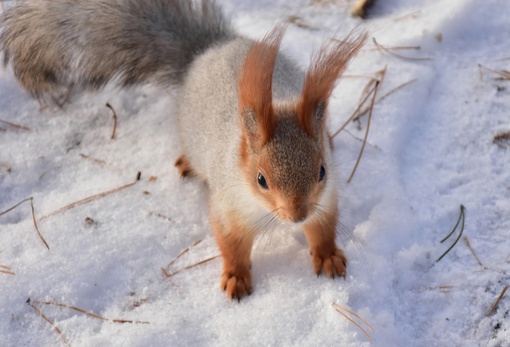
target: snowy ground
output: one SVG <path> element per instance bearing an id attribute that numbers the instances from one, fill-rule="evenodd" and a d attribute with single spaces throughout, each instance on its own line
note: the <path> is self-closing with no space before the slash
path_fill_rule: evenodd
<path id="1" fill-rule="evenodd" d="M 510 283 L 510 142 L 493 143 L 494 136 L 510 129 L 510 81 L 498 80 L 498 75 L 485 70 L 481 80 L 478 64 L 497 70 L 509 69 L 510 58 L 510 7 L 507 0 L 378 0 L 368 21 L 349 17 L 349 1 L 267 0 L 262 1 L 228 0 L 220 2 L 240 33 L 259 38 L 275 24 L 294 15 L 282 48 L 304 67 L 312 51 L 326 38 L 358 26 L 366 27 L 383 46 L 421 46 L 420 50 L 401 50 L 394 53 L 431 60 L 404 60 L 379 52 L 370 41 L 351 66 L 347 75 L 372 75 L 387 66 L 386 76 L 379 91 L 379 96 L 407 81 L 418 79 L 375 105 L 366 151 L 351 184 L 346 183 L 362 143 L 344 131 L 335 138 L 335 158 L 340 179 L 342 221 L 350 233 L 340 231 L 339 240 L 351 260 L 346 281 L 314 276 L 305 241 L 300 231 L 281 228 L 257 243 L 253 257 L 254 294 L 238 303 L 228 302 L 219 287 L 220 258 L 164 279 L 160 268 L 197 240 L 204 240 L 170 266 L 170 272 L 219 254 L 208 224 L 205 187 L 193 180 L 180 180 L 172 164 L 180 154 L 174 128 L 175 100 L 171 92 L 148 87 L 122 92 L 111 88 L 97 94 L 76 98 L 62 110 L 50 107 L 40 111 L 40 105 L 19 88 L 8 69 L 0 75 L 0 119 L 29 127 L 30 132 L 0 123 L 0 212 L 32 196 L 39 228 L 50 246 L 49 252 L 36 234 L 29 202 L 0 217 L 0 270 L 16 274 L 0 273 L 0 346 L 64 346 L 63 338 L 27 303 L 27 298 L 58 327 L 72 346 L 256 346 L 510 346 L 510 293 L 505 294 L 495 310 L 486 317 L 504 287 Z M 337 130 L 356 108 L 367 78 L 344 78 L 335 90 L 331 106 L 330 129 Z M 441 241 L 458 221 L 461 203 L 466 208 L 464 233 L 483 265 L 479 264 L 463 239 L 434 267 L 433 263 L 454 241 L 460 230 L 441 245 Z M 334 302 L 359 314 L 375 329 L 372 342 L 353 324 L 332 308 Z M 48 214 L 72 202 L 134 182 L 138 171 L 142 178 L 133 186 L 43 219 Z M 151 324 L 122 324 L 99 320 L 70 309 L 36 303 L 40 301 L 69 304 L 111 319 L 147 321 Z M 347 129 L 355 137 L 363 138 L 367 116 L 359 124 L 350 124 Z M 114 120 L 104 103 L 109 102 L 119 115 L 115 140 L 110 139 Z"/>

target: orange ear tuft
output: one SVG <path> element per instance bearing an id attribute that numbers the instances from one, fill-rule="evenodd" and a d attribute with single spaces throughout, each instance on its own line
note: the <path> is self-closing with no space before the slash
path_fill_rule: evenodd
<path id="1" fill-rule="evenodd" d="M 328 44 L 323 44 L 319 51 L 313 56 L 311 65 L 306 75 L 300 101 L 298 108 L 298 120 L 301 126 L 309 136 L 314 136 L 314 121 L 318 121 L 322 122 L 329 98 L 337 80 L 345 70 L 349 61 L 355 56 L 366 41 L 367 37 L 367 33 L 359 33 L 352 32 L 343 40 L 331 40 Z"/>
<path id="2" fill-rule="evenodd" d="M 273 136 L 276 125 L 276 121 L 272 104 L 272 82 L 274 66 L 281 42 L 286 28 L 283 24 L 276 27 L 261 40 L 254 43 L 248 52 L 243 66 L 239 76 L 239 97 L 241 117 L 243 117 L 243 124 L 252 134 L 257 136 L 264 144 Z M 249 120 L 244 118 L 252 118 L 254 115 L 255 119 Z M 258 127 L 252 130 L 253 125 Z"/>

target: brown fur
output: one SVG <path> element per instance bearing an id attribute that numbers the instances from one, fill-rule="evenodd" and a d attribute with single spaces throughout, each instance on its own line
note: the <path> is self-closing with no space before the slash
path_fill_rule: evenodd
<path id="1" fill-rule="evenodd" d="M 272 80 L 274 67 L 280 44 L 285 31 L 285 26 L 278 26 L 265 36 L 263 40 L 255 42 L 250 49 L 246 57 L 239 79 L 239 97 L 241 117 L 246 130 L 250 131 L 247 136 L 258 136 L 261 144 L 264 144 L 271 138 L 276 126 L 276 122 L 272 102 Z M 256 129 L 253 129 L 254 124 L 246 124 L 251 121 L 245 118 L 255 116 L 257 124 Z M 249 115 L 251 111 L 255 115 Z"/>
<path id="2" fill-rule="evenodd" d="M 182 155 L 176 160 L 175 165 L 177 168 L 181 177 L 183 178 L 193 174 L 193 172 L 191 168 L 188 160 L 185 155 Z"/>
<path id="3" fill-rule="evenodd" d="M 337 276 L 345 276 L 346 271 L 347 259 L 343 251 L 336 247 L 335 241 L 336 235 L 336 228 L 338 220 L 338 209 L 335 201 L 329 207 L 329 211 L 320 212 L 318 217 L 306 223 L 304 227 L 306 236 L 312 256 L 312 263 L 317 276 L 321 273 L 323 268 L 329 277 L 334 278 L 336 272 Z"/>
<path id="4" fill-rule="evenodd" d="M 210 217 L 211 223 L 223 260 L 223 272 L 221 277 L 220 286 L 226 293 L 228 298 L 232 300 L 236 299 L 240 300 L 243 297 L 252 293 L 253 289 L 250 267 L 251 267 L 250 259 L 253 242 L 253 234 L 249 228 L 235 215 L 228 216 L 225 221 L 220 221 L 215 215 L 211 208 Z"/>
<path id="5" fill-rule="evenodd" d="M 328 44 L 324 44 L 319 51 L 315 54 L 310 67 L 306 75 L 297 116 L 300 124 L 309 136 L 314 136 L 314 117 L 319 116 L 319 121 L 323 122 L 325 118 L 323 114 L 316 115 L 319 113 L 323 113 L 327 107 L 329 98 L 337 80 L 345 70 L 349 61 L 354 57 L 365 42 L 367 38 L 366 34 L 356 35 L 351 33 L 349 37 L 344 41 L 331 40 Z"/>

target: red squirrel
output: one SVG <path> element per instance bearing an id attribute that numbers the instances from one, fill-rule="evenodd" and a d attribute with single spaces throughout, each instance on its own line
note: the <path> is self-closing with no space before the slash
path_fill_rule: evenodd
<path id="1" fill-rule="evenodd" d="M 124 87 L 145 83 L 176 86 L 180 89 L 177 115 L 182 154 L 175 164 L 182 176 L 193 175 L 206 182 L 209 188 L 209 209 L 211 225 L 223 258 L 223 270 L 220 283 L 228 298 L 241 298 L 253 292 L 250 257 L 254 239 L 262 232 L 266 218 L 277 218 L 285 223 L 302 225 L 310 249 L 314 271 L 318 276 L 323 270 L 330 277 L 345 275 L 347 260 L 343 251 L 337 247 L 335 240 L 339 216 L 337 190 L 326 124 L 329 99 L 338 78 L 366 40 L 366 33 L 351 34 L 344 40 L 332 40 L 324 44 L 315 55 L 307 72 L 303 72 L 279 50 L 286 26 L 279 25 L 262 39 L 255 41 L 238 35 L 224 18 L 218 6 L 213 1 L 163 0 L 22 0 L 11 6 L 4 15 L 0 44 L 5 64 L 10 64 L 21 85 L 37 98 L 54 97 L 60 93 L 99 89 L 112 80 Z"/>

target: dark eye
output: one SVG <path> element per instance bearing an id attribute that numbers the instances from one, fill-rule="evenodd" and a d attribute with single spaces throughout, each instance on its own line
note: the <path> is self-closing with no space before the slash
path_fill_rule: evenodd
<path id="1" fill-rule="evenodd" d="M 263 188 L 267 190 L 268 188 L 268 186 L 265 178 L 260 172 L 258 175 L 257 181 L 258 179 L 258 184 Z"/>
<path id="2" fill-rule="evenodd" d="M 323 180 L 326 174 L 326 173 L 325 169 L 323 165 L 321 165 L 320 171 L 319 182 Z"/>

